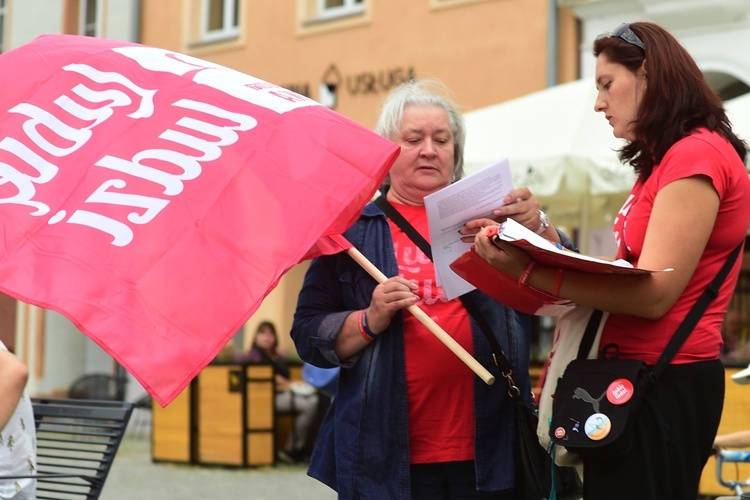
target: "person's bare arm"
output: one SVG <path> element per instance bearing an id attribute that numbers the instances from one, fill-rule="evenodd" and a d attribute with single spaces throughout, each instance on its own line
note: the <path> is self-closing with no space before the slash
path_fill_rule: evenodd
<path id="1" fill-rule="evenodd" d="M 745 430 L 716 436 L 714 443 L 714 449 L 727 448 L 746 448 L 750 447 L 750 430 Z"/>
<path id="2" fill-rule="evenodd" d="M 28 371 L 26 367 L 15 355 L 4 349 L 0 349 L 0 430 L 4 429 L 14 412 L 23 393 L 28 377 Z"/>
<path id="3" fill-rule="evenodd" d="M 696 176 L 675 181 L 662 188 L 655 199 L 638 267 L 657 271 L 671 267 L 673 271 L 641 275 L 599 275 L 564 270 L 558 295 L 577 303 L 612 312 L 654 319 L 664 315 L 682 293 L 696 269 L 714 225 L 720 201 L 709 179 L 703 176 Z M 479 232 L 475 241 L 477 253 L 510 276 L 518 278 L 530 263 L 530 258 L 521 250 L 505 242 L 494 243 L 490 236 L 491 228 Z M 527 281 L 528 285 L 549 292 L 553 290 L 557 269 L 538 266 L 531 273 Z"/>
<path id="4" fill-rule="evenodd" d="M 492 217 L 468 221 L 460 231 L 463 241 L 469 242 L 482 227 L 499 223 L 511 218 L 536 233 L 541 228 L 541 213 L 539 209 L 539 203 L 527 187 L 523 186 L 512 190 L 505 198 L 505 205 L 494 209 Z M 553 225 L 549 225 L 540 235 L 554 242 L 560 242 L 560 237 Z"/>

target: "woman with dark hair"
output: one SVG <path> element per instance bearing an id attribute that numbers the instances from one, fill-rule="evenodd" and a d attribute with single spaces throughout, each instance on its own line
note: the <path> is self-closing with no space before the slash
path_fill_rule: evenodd
<path id="1" fill-rule="evenodd" d="M 685 316 L 735 248 L 745 239 L 750 221 L 750 181 L 745 165 L 746 145 L 733 133 L 720 99 L 709 87 L 696 63 L 678 41 L 664 29 L 652 23 L 621 24 L 612 34 L 600 36 L 595 42 L 597 99 L 594 108 L 605 115 L 615 136 L 628 141 L 619 153 L 622 161 L 631 164 L 638 176 L 631 192 L 613 224 L 618 256 L 639 268 L 672 271 L 638 275 L 596 275 L 535 265 L 526 253 L 513 246 L 492 240 L 493 227 L 482 228 L 475 239 L 478 254 L 510 276 L 525 278 L 519 282 L 610 313 L 602 335 L 601 345 L 618 344 L 621 358 L 640 359 L 653 366 Z M 635 438 L 630 452 L 620 458 L 584 460 L 584 495 L 586 499 L 696 499 L 702 470 L 711 453 L 723 406 L 724 372 L 719 356 L 722 340 L 720 326 L 738 278 L 740 258 L 703 316 L 663 374 L 649 390 L 635 425 Z"/>
<path id="2" fill-rule="evenodd" d="M 295 413 L 293 429 L 285 445 L 278 453 L 279 460 L 288 463 L 296 463 L 304 460 L 312 425 L 317 415 L 318 403 L 318 395 L 312 386 L 301 381 L 293 382 L 290 378 L 290 369 L 288 364 L 278 351 L 278 336 L 274 324 L 269 321 L 262 321 L 258 327 L 251 348 L 242 360 L 254 363 L 269 363 L 274 366 L 276 387 L 275 406 L 277 411 Z"/>

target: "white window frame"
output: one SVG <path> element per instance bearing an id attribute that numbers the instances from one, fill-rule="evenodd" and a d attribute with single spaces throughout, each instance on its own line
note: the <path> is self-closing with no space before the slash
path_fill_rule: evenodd
<path id="1" fill-rule="evenodd" d="M 361 14 L 365 11 L 364 0 L 343 0 L 343 5 L 334 7 L 326 7 L 326 0 L 318 0 L 318 18 L 323 19 L 327 19 L 347 16 Z"/>
<path id="2" fill-rule="evenodd" d="M 91 26 L 87 24 L 86 18 L 87 4 L 91 1 L 95 2 L 95 18 L 93 26 L 93 37 L 102 37 L 102 0 L 80 0 L 79 5 L 79 33 L 82 35 L 86 35 Z"/>
<path id="3" fill-rule="evenodd" d="M 209 30 L 209 20 L 210 4 L 212 0 L 202 0 L 201 27 L 201 40 L 210 42 L 222 40 L 235 37 L 239 35 L 239 25 L 233 25 L 236 15 L 235 8 L 239 9 L 239 0 L 224 0 L 224 6 L 222 28 L 217 30 Z"/>

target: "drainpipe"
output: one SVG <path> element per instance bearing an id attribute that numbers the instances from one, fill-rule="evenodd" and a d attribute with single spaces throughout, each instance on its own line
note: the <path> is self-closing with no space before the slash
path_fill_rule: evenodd
<path id="1" fill-rule="evenodd" d="M 131 18 L 133 19 L 130 37 L 130 41 L 138 43 L 142 43 L 141 38 L 141 0 L 131 0 Z"/>
<path id="2" fill-rule="evenodd" d="M 557 48 L 558 36 L 558 11 L 557 0 L 548 0 L 548 17 L 547 50 L 547 87 L 551 87 L 557 84 L 558 62 L 558 52 Z"/>

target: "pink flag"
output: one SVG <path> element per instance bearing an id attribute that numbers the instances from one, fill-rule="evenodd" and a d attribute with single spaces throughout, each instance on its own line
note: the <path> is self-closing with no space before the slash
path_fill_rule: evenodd
<path id="1" fill-rule="evenodd" d="M 305 257 L 305 259 L 311 259 L 323 255 L 329 255 L 345 251 L 354 246 L 341 235 L 333 235 L 331 236 L 321 238 L 316 244 L 308 253 Z"/>
<path id="2" fill-rule="evenodd" d="M 262 80 L 189 56 L 147 46 L 87 37 L 48 35 L 0 56 L 0 71 L 8 77 L 0 97 L 0 173 L 0 289 L 21 300 L 63 313 L 134 375 L 162 406 L 168 404 L 213 357 L 248 319 L 286 271 L 306 257 L 343 250 L 348 244 L 341 237 L 379 186 L 399 151 L 396 145 L 311 100 Z"/>

